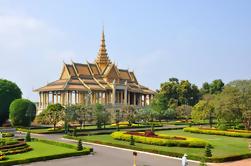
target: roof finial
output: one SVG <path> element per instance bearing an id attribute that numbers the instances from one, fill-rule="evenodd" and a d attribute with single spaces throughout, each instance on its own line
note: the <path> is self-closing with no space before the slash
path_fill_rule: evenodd
<path id="1" fill-rule="evenodd" d="M 111 63 L 108 56 L 105 43 L 105 38 L 104 29 L 104 25 L 103 28 L 101 38 L 101 43 L 97 57 L 95 61 L 99 66 L 101 69 L 102 70 L 109 64 Z"/>

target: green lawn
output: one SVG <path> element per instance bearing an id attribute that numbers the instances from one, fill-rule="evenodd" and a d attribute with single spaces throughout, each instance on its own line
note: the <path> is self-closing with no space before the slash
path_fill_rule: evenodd
<path id="1" fill-rule="evenodd" d="M 30 142 L 26 144 L 29 144 L 33 149 L 33 150 L 28 152 L 14 155 L 8 155 L 8 160 L 25 159 L 27 158 L 38 157 L 52 155 L 67 153 L 75 152 L 76 150 L 64 147 L 52 145 L 46 143 L 40 142 Z"/>
<path id="2" fill-rule="evenodd" d="M 207 135 L 203 134 L 198 134 L 183 132 L 183 130 L 167 130 L 163 131 L 156 132 L 159 133 L 180 136 L 186 136 L 204 139 L 205 140 L 209 142 L 214 148 L 212 149 L 213 157 L 216 158 L 230 157 L 231 156 L 240 155 L 250 153 L 249 149 L 248 148 L 248 139 L 244 138 L 236 138 L 224 136 Z M 163 151 L 158 153 L 168 152 L 165 154 L 175 153 L 179 153 L 183 154 L 186 153 L 189 155 L 193 156 L 202 157 L 204 154 L 204 149 L 202 148 L 191 148 L 177 147 L 173 147 L 159 146 L 136 143 L 136 146 L 133 146 L 129 145 L 129 142 L 122 141 L 118 140 L 114 140 L 110 135 L 94 135 L 92 136 L 83 136 L 81 137 L 83 140 L 100 143 L 109 144 L 113 143 L 114 144 L 121 145 L 119 146 L 128 148 L 137 149 L 143 149 L 147 151 L 157 151 L 155 152 L 161 151 Z"/>
<path id="3" fill-rule="evenodd" d="M 31 151 L 23 153 L 11 155 L 7 155 L 7 160 L 0 161 L 0 165 L 9 165 L 27 163 L 35 161 L 40 161 L 52 159 L 67 157 L 81 155 L 89 154 L 90 150 L 89 148 L 86 148 L 82 151 L 77 151 L 75 145 L 71 145 L 62 143 L 51 142 L 53 141 L 47 142 L 35 141 L 34 142 L 30 142 L 26 143 L 28 144 L 33 148 Z"/>

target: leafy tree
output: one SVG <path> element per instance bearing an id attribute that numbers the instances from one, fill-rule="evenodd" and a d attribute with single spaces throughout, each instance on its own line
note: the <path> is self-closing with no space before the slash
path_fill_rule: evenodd
<path id="1" fill-rule="evenodd" d="M 48 106 L 46 110 L 43 111 L 43 114 L 41 114 L 42 121 L 48 124 L 53 124 L 54 129 L 55 131 L 56 125 L 59 121 L 63 120 L 64 116 L 64 107 L 60 104 L 52 104 Z"/>
<path id="2" fill-rule="evenodd" d="M 242 114 L 242 119 L 246 129 L 250 130 L 251 128 L 251 80 L 236 80 L 231 82 L 227 85 L 238 89 L 240 93 L 240 104 L 239 106 L 241 110 Z"/>
<path id="3" fill-rule="evenodd" d="M 35 119 L 36 113 L 36 107 L 34 103 L 29 100 L 25 99 L 17 99 L 13 101 L 10 106 L 10 115 L 11 122 L 13 126 L 26 126 L 26 127 L 31 125 L 31 122 Z"/>
<path id="4" fill-rule="evenodd" d="M 127 112 L 126 120 L 128 121 L 130 127 L 133 123 L 135 123 L 137 117 L 135 109 L 136 108 L 132 106 L 128 106 L 125 108 Z"/>
<path id="5" fill-rule="evenodd" d="M 216 79 L 218 80 L 214 80 L 210 85 L 210 93 L 213 94 L 219 93 L 222 92 L 224 85 L 223 81 L 220 79 Z"/>
<path id="6" fill-rule="evenodd" d="M 186 104 L 192 106 L 196 104 L 199 100 L 201 95 L 199 90 L 197 86 L 193 84 L 191 84 L 188 80 L 184 80 L 180 81 L 176 78 L 170 78 L 169 81 L 162 83 L 158 92 L 155 96 L 153 100 L 154 109 L 159 111 L 160 110 L 166 110 L 169 108 L 175 109 L 178 106 L 184 105 Z"/>
<path id="7" fill-rule="evenodd" d="M 96 122 L 97 128 L 100 128 L 98 129 L 102 128 L 102 124 L 105 129 L 106 123 L 108 123 L 110 119 L 110 114 L 105 108 L 102 104 L 96 104 L 94 107 L 95 116 L 96 118 Z"/>
<path id="8" fill-rule="evenodd" d="M 213 97 L 208 95 L 208 97 L 205 96 L 204 99 L 199 101 L 192 109 L 191 118 L 192 116 L 193 121 L 207 120 L 208 118 L 209 122 L 211 128 L 212 127 L 213 119 L 215 116 L 215 110 L 214 106 L 212 102 L 212 99 Z"/>
<path id="9" fill-rule="evenodd" d="M 237 88 L 229 86 L 226 86 L 223 91 L 222 93 L 217 95 L 214 102 L 215 103 L 217 122 L 218 120 L 218 126 L 223 129 L 226 129 L 232 126 L 236 126 L 238 124 L 242 121 L 242 111 L 240 106 L 241 104 L 241 94 L 239 90 Z"/>
<path id="10" fill-rule="evenodd" d="M 176 109 L 177 117 L 180 119 L 185 119 L 187 122 L 190 117 L 191 117 L 192 107 L 188 105 L 180 105 L 182 106 L 178 106 Z"/>
<path id="11" fill-rule="evenodd" d="M 210 92 L 210 84 L 208 82 L 204 82 L 206 83 L 203 83 L 201 90 L 201 93 L 204 94 L 209 94 Z"/>
<path id="12" fill-rule="evenodd" d="M 121 117 L 120 112 L 119 110 L 116 110 L 115 115 L 115 121 L 117 128 L 118 131 L 119 129 L 119 122 L 121 121 Z"/>
<path id="13" fill-rule="evenodd" d="M 138 110 L 137 114 L 137 118 L 138 120 L 143 122 L 145 123 L 149 122 L 153 122 L 154 120 L 157 116 L 157 115 L 156 111 L 150 108 L 151 107 L 148 107 Z"/>
<path id="14" fill-rule="evenodd" d="M 9 107 L 12 101 L 14 101 L 14 100 L 22 97 L 22 93 L 19 87 L 14 83 L 10 81 L 2 79 L 0 79 L 0 127 L 9 117 Z"/>
<path id="15" fill-rule="evenodd" d="M 81 105 L 77 108 L 79 109 L 76 109 L 75 114 L 76 112 L 76 119 L 79 123 L 81 125 L 81 129 L 83 126 L 85 129 L 86 120 L 87 122 L 89 117 L 90 118 L 88 115 L 90 114 L 88 112 L 90 108 L 88 108 L 90 107 L 85 105 Z"/>
<path id="16" fill-rule="evenodd" d="M 221 79 L 217 79 L 213 81 L 211 81 L 213 82 L 209 84 L 208 82 L 203 83 L 202 88 L 200 90 L 203 95 L 206 94 L 216 94 L 221 93 L 224 87 L 224 84 L 222 80 Z"/>

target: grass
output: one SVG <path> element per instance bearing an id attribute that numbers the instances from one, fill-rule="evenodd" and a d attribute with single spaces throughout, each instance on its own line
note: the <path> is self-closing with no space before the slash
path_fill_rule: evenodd
<path id="1" fill-rule="evenodd" d="M 199 138 L 203 139 L 207 141 L 214 147 L 212 150 L 213 158 L 222 158 L 235 156 L 242 155 L 250 153 L 250 152 L 248 148 L 248 139 L 244 138 L 236 138 L 224 136 L 217 136 L 213 135 L 199 134 L 183 132 L 183 130 L 166 130 L 162 131 L 156 132 L 159 133 L 178 136 L 185 136 Z M 120 145 L 118 146 L 134 149 L 142 149 L 146 151 L 156 151 L 158 154 L 158 151 L 164 154 L 168 154 L 177 153 L 182 154 L 186 153 L 191 156 L 195 156 L 198 158 L 203 157 L 204 153 L 204 148 L 195 148 L 175 147 L 157 146 L 153 145 L 149 145 L 140 143 L 136 143 L 136 146 L 129 145 L 129 142 L 122 141 L 118 140 L 114 140 L 110 135 L 94 135 L 92 136 L 87 136 L 77 137 L 82 139 L 82 140 L 99 143 L 107 144 L 111 145 L 111 143 L 115 145 Z M 178 155 L 174 155 L 172 156 L 176 156 Z"/>
<path id="2" fill-rule="evenodd" d="M 84 148 L 84 150 L 82 151 L 77 151 L 75 147 L 75 144 L 74 146 L 70 144 L 60 143 L 50 141 L 42 140 L 38 140 L 31 142 L 26 142 L 34 149 L 31 151 L 19 154 L 9 155 L 6 156 L 8 160 L 0 161 L 0 165 L 11 165 L 18 164 L 27 163 L 35 161 L 42 161 L 52 159 L 67 157 L 87 154 L 91 151 L 90 150 L 89 148 Z"/>
<path id="3" fill-rule="evenodd" d="M 33 149 L 33 150 L 28 152 L 14 155 L 8 155 L 8 160 L 26 159 L 27 158 L 39 157 L 51 155 L 55 155 L 59 154 L 75 152 L 76 150 L 64 147 L 52 145 L 41 142 L 29 142 L 26 144 L 29 144 Z"/>

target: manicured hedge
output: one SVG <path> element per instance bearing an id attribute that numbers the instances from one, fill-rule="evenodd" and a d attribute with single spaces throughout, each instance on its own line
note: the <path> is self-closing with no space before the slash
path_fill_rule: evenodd
<path id="1" fill-rule="evenodd" d="M 181 137 L 185 139 L 184 140 L 176 139 L 175 136 L 170 136 L 162 134 L 159 134 L 157 135 L 163 138 L 146 137 L 144 136 L 133 135 L 133 137 L 136 143 L 137 142 L 147 144 L 157 145 L 162 146 L 172 146 L 187 147 L 191 147 L 204 148 L 208 143 L 205 141 L 201 139 L 197 138 L 185 137 Z M 131 135 L 126 133 L 127 132 L 118 131 L 120 132 L 115 132 L 110 135 L 114 138 L 114 139 L 126 141 L 130 141 L 131 139 Z"/>
<path id="2" fill-rule="evenodd" d="M 224 131 L 224 130 L 211 129 L 207 129 L 192 127 L 186 127 L 188 128 L 184 128 L 183 131 L 187 132 L 196 133 L 204 134 L 217 135 L 227 136 L 236 137 L 251 138 L 251 133 L 245 132 L 239 132 L 239 130 L 233 130 L 227 131 L 229 130 Z"/>
<path id="3" fill-rule="evenodd" d="M 0 138 L 0 149 L 2 146 L 9 145 L 10 145 L 18 143 L 19 142 L 15 139 L 9 138 Z"/>
<path id="4" fill-rule="evenodd" d="M 13 137 L 15 135 L 12 133 L 2 133 L 2 137 L 4 138 L 9 137 Z"/>

